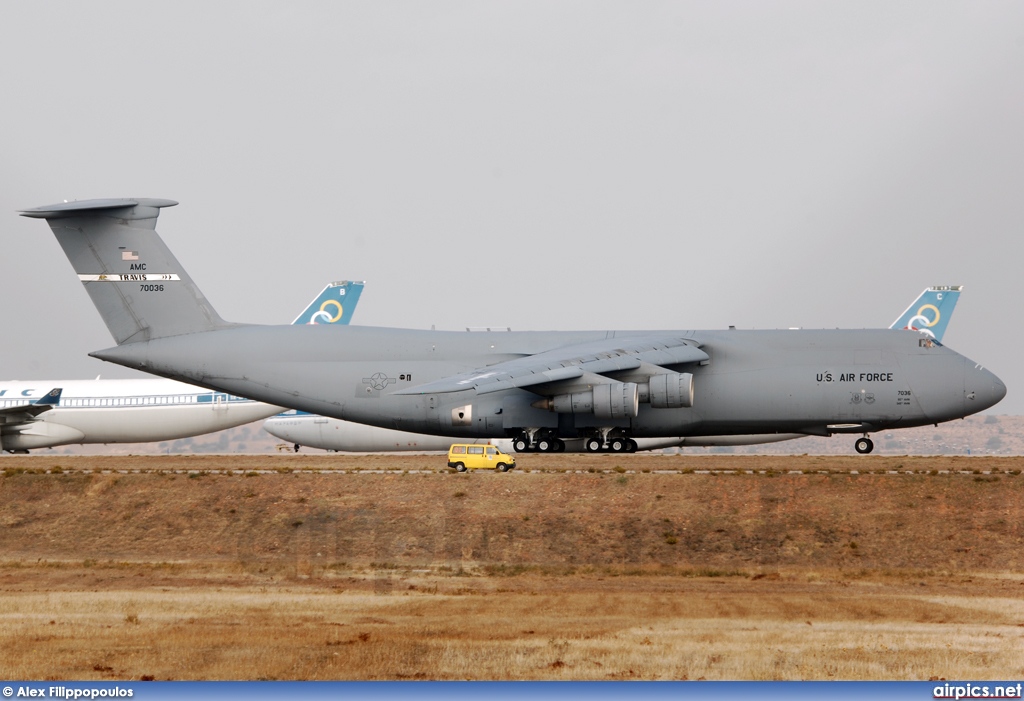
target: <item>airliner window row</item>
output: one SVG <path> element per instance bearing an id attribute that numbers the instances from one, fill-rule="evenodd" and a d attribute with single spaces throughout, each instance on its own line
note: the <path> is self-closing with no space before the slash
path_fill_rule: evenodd
<path id="1" fill-rule="evenodd" d="M 139 396 L 133 397 L 107 397 L 75 398 L 61 397 L 59 407 L 109 407 L 132 406 L 175 405 L 181 404 L 239 402 L 252 402 L 246 398 L 223 394 L 204 394 L 198 395 Z M 23 406 L 29 406 L 33 400 L 19 399 L 0 400 L 0 408 L 7 408 Z"/>
<path id="2" fill-rule="evenodd" d="M 174 396 L 117 397 L 107 398 L 62 398 L 59 406 L 68 407 L 82 407 L 135 406 L 182 404 L 196 403 L 197 399 L 195 395 L 180 395 Z"/>

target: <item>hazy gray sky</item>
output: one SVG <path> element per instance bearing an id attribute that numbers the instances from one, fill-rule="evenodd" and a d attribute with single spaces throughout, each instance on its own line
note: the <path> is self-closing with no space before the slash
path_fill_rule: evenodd
<path id="1" fill-rule="evenodd" d="M 45 224 L 15 216 L 15 210 L 71 199 L 138 196 L 176 198 L 182 205 L 162 212 L 159 231 L 223 317 L 238 321 L 286 324 L 329 279 L 368 280 L 356 323 L 418 327 L 510 326 L 515 329 L 886 327 L 927 284 L 967 285 L 945 343 L 998 373 L 1010 389 L 996 413 L 1024 413 L 1023 336 L 1011 301 L 1021 296 L 1024 207 L 1024 2 L 545 2 L 7 3 L 0 12 L 0 92 L 3 96 L 0 211 L 6 213 L 0 269 L 4 302 L 0 378 L 130 377 L 130 372 L 85 356 L 114 343 Z"/>

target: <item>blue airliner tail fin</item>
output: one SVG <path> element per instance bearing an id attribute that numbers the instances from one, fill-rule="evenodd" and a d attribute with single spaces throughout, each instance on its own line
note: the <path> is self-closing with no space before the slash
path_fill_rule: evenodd
<path id="1" fill-rule="evenodd" d="M 55 406 L 59 405 L 60 400 L 62 393 L 62 388 L 54 388 L 45 395 L 32 403 L 34 406 Z"/>
<path id="2" fill-rule="evenodd" d="M 0 424 L 10 425 L 32 421 L 39 415 L 59 405 L 62 392 L 62 388 L 54 388 L 41 398 L 19 406 L 0 408 L 0 416 L 4 420 Z"/>
<path id="3" fill-rule="evenodd" d="M 941 342 L 943 336 L 962 290 L 964 286 L 936 286 L 927 288 L 921 294 L 889 328 L 896 329 L 905 329 L 916 330 L 929 335 Z"/>
<path id="4" fill-rule="evenodd" d="M 328 284 L 323 290 L 310 304 L 291 324 L 301 324 L 349 324 L 364 286 L 365 282 L 343 281 Z"/>

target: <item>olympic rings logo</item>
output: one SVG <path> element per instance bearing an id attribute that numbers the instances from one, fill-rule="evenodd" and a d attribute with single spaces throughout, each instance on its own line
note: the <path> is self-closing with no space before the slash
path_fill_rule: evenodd
<path id="1" fill-rule="evenodd" d="M 343 308 L 340 302 L 336 300 L 326 300 L 321 304 L 320 309 L 311 316 L 309 324 L 328 323 L 335 323 L 339 321 L 343 314 Z M 336 309 L 336 313 L 332 315 L 327 309 L 332 306 Z"/>
<path id="2" fill-rule="evenodd" d="M 935 326 L 939 321 L 941 317 L 939 310 L 935 305 L 929 304 L 925 304 L 918 309 L 915 316 L 910 319 L 907 325 L 907 328 L 921 331 L 934 337 L 934 334 L 927 329 Z M 931 320 L 925 313 L 930 312 L 934 315 Z"/>

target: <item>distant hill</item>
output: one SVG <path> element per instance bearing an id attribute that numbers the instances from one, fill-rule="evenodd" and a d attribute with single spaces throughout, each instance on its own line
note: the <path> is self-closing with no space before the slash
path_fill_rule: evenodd
<path id="1" fill-rule="evenodd" d="M 872 434 L 876 454 L 891 455 L 1024 455 L 1024 416 L 984 415 L 944 424 Z M 291 445 L 283 443 L 262 430 L 262 421 L 236 428 L 196 437 L 158 443 L 65 446 L 45 451 L 33 451 L 34 454 L 203 454 L 214 453 L 263 454 L 291 449 Z M 854 454 L 854 435 L 838 435 L 830 438 L 810 437 L 774 444 L 729 448 L 683 448 L 684 453 L 783 454 L 816 454 L 827 455 Z M 304 447 L 302 452 L 316 452 Z"/>

